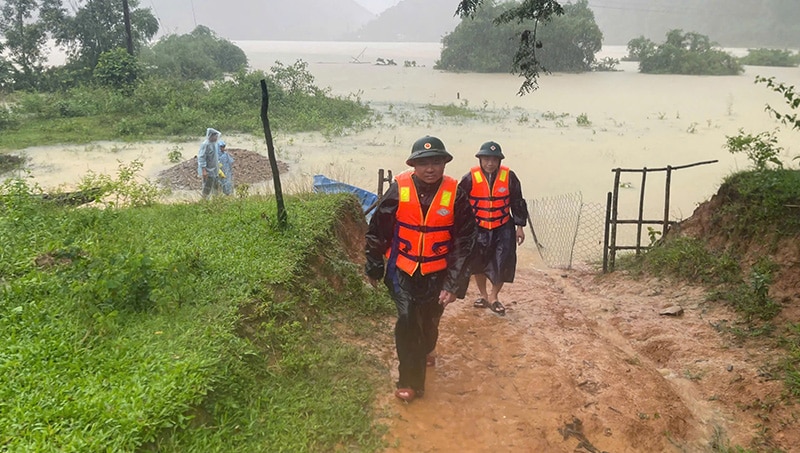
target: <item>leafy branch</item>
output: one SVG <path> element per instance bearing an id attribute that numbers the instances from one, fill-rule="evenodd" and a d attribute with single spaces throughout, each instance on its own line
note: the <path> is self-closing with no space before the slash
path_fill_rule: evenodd
<path id="1" fill-rule="evenodd" d="M 783 83 L 776 83 L 773 77 L 767 78 L 757 75 L 755 83 L 765 83 L 771 89 L 776 92 L 781 94 L 785 99 L 789 107 L 793 110 L 800 108 L 800 94 L 795 91 L 794 86 L 788 86 Z M 800 130 L 800 120 L 797 113 L 781 113 L 767 103 L 765 110 L 768 112 L 784 125 L 789 125 L 794 129 Z"/>

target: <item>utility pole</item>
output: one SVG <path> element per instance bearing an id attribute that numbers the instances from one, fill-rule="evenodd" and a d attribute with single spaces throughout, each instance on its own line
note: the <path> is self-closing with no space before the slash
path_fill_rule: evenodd
<path id="1" fill-rule="evenodd" d="M 126 37 L 127 51 L 132 57 L 134 53 L 133 46 L 132 31 L 131 27 L 130 12 L 129 7 L 128 0 L 122 0 L 123 6 L 123 14 L 125 27 Z"/>

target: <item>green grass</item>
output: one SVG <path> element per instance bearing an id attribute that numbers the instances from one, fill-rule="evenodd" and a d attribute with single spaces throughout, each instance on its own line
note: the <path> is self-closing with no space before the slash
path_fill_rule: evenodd
<path id="1" fill-rule="evenodd" d="M 698 283 L 704 283 L 713 285 L 725 283 L 733 283 L 741 280 L 739 262 L 729 253 L 714 253 L 707 250 L 703 241 L 699 239 L 690 237 L 678 237 L 666 242 L 659 242 L 646 253 L 638 256 L 631 254 L 621 256 L 618 262 L 619 268 L 629 270 L 635 274 L 646 273 L 653 275 L 668 276 Z"/>
<path id="2" fill-rule="evenodd" d="M 272 129 L 287 132 L 318 131 L 328 134 L 340 134 L 366 127 L 373 121 L 373 111 L 358 98 L 334 96 L 310 83 L 304 90 L 286 91 L 278 75 L 255 71 L 237 73 L 229 79 L 206 84 L 198 81 L 154 78 L 143 79 L 129 96 L 109 88 L 86 85 L 60 92 L 12 93 L 4 99 L 10 108 L 0 110 L 0 127 L 5 135 L 0 151 L 21 149 L 26 147 L 67 143 L 81 144 L 99 140 L 133 141 L 181 138 L 203 136 L 206 127 L 213 127 L 228 134 L 238 132 L 263 136 L 263 126 L 260 118 L 261 96 L 260 79 L 266 80 L 269 92 L 269 120 Z"/>
<path id="3" fill-rule="evenodd" d="M 445 117 L 454 118 L 475 118 L 479 115 L 475 111 L 471 110 L 465 105 L 456 105 L 451 103 L 446 105 L 438 105 L 430 104 L 426 107 L 432 112 L 437 113 Z"/>
<path id="4" fill-rule="evenodd" d="M 717 214 L 722 229 L 729 234 L 739 237 L 751 238 L 769 233 L 779 236 L 788 236 L 800 234 L 800 185 L 800 171 L 785 169 L 767 169 L 759 171 L 750 171 L 735 173 L 725 179 L 719 191 L 724 203 L 723 208 Z"/>
<path id="5" fill-rule="evenodd" d="M 136 208 L 70 209 L 54 206 L 26 195 L 32 190 L 20 182 L 3 185 L 0 198 L 0 333 L 0 451 L 328 451 L 336 449 L 374 451 L 380 448 L 382 428 L 374 424 L 370 408 L 381 365 L 341 337 L 342 331 L 370 342 L 378 332 L 364 326 L 364 319 L 392 313 L 386 294 L 366 288 L 358 267 L 346 260 L 333 234 L 341 219 L 360 215 L 358 203 L 350 196 L 308 196 L 288 199 L 290 227 L 280 230 L 274 222 L 275 201 L 267 198 L 229 199 L 186 205 L 155 205 Z"/>

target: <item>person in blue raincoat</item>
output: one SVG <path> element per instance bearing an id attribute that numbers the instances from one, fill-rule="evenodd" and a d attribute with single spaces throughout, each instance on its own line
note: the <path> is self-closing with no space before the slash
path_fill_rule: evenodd
<path id="1" fill-rule="evenodd" d="M 234 190 L 233 167 L 234 158 L 226 149 L 226 143 L 221 140 L 218 141 L 219 147 L 219 154 L 218 158 L 219 162 L 219 167 L 222 172 L 220 175 L 220 185 L 222 192 L 226 195 L 232 195 Z"/>
<path id="2" fill-rule="evenodd" d="M 207 128 L 205 140 L 202 143 L 198 152 L 198 176 L 202 178 L 202 197 L 205 199 L 217 190 L 219 178 L 219 157 L 218 141 L 220 136 L 220 132 L 212 128 Z"/>

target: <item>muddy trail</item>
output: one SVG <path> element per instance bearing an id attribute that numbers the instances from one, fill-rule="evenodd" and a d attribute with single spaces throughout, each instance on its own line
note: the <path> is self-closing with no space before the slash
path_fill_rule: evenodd
<path id="1" fill-rule="evenodd" d="M 449 305 L 442 320 L 436 367 L 428 368 L 425 397 L 407 404 L 395 399 L 391 392 L 396 375 L 396 360 L 391 339 L 379 353 L 392 374 L 377 403 L 382 422 L 390 426 L 386 438 L 392 452 L 500 451 L 539 452 L 693 452 L 720 451 L 729 446 L 741 446 L 760 451 L 793 451 L 800 442 L 796 408 L 777 404 L 784 386 L 763 369 L 774 360 L 768 347 L 741 344 L 721 330 L 735 320 L 733 312 L 706 301 L 703 289 L 651 279 L 637 281 L 618 272 L 606 276 L 587 271 L 540 270 L 528 268 L 518 270 L 515 283 L 507 284 L 500 296 L 508 309 L 505 317 L 471 306 L 478 294 L 472 286 L 466 299 Z M 684 310 L 679 316 L 659 314 L 676 305 Z"/>

